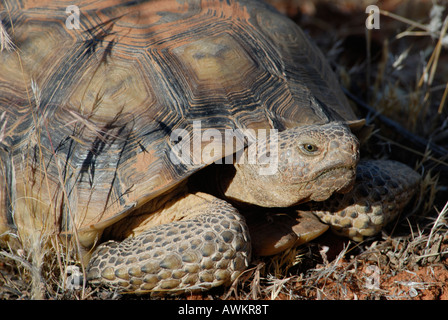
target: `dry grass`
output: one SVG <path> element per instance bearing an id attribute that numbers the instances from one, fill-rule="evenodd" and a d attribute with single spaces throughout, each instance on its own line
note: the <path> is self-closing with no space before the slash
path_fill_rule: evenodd
<path id="1" fill-rule="evenodd" d="M 340 76 L 344 86 L 379 113 L 371 113 L 360 108 L 360 113 L 378 127 L 364 152 L 374 157 L 388 156 L 409 164 L 422 174 L 424 179 L 419 193 L 400 219 L 381 234 L 360 243 L 354 243 L 328 234 L 307 245 L 294 249 L 272 258 L 258 259 L 230 288 L 218 288 L 203 294 L 187 296 L 188 299 L 373 299 L 448 299 L 448 160 L 445 154 L 440 154 L 429 142 L 447 150 L 448 146 L 448 63 L 447 11 L 423 0 L 419 6 L 425 7 L 408 16 L 413 5 L 418 5 L 413 1 L 382 1 L 381 30 L 367 33 L 363 27 L 366 16 L 364 10 L 369 1 L 339 1 L 336 7 L 331 1 L 270 0 L 273 4 L 296 20 L 308 31 L 327 54 Z M 65 248 L 55 239 L 44 239 L 40 236 L 29 240 L 28 244 L 5 248 L 0 251 L 0 299 L 116 299 L 124 297 L 113 292 L 93 290 L 83 284 L 72 287 L 71 282 L 73 270 L 75 248 Z M 0 50 L 13 50 L 14 46 L 0 22 Z M 417 144 L 405 138 L 402 129 L 427 144 Z M 399 124 L 399 129 L 384 124 L 378 114 Z M 50 250 L 42 243 L 52 243 L 58 250 Z M 4 125 L 0 129 L 0 142 L 4 134 Z M 5 114 L 1 114 L 0 123 L 5 124 Z M 33 86 L 34 94 L 38 96 L 38 86 Z"/>
<path id="2" fill-rule="evenodd" d="M 9 35 L 6 31 L 4 27 L 1 18 L 0 20 L 0 52 L 4 51 L 2 50 L 10 51 L 15 49 L 15 45 L 13 43 Z"/>

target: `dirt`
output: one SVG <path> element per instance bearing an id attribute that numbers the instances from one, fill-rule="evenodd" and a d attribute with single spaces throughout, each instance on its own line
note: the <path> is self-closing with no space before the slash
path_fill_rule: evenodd
<path id="1" fill-rule="evenodd" d="M 302 290 L 308 287 L 298 284 L 297 292 L 303 292 L 303 296 L 309 299 L 349 300 L 448 300 L 448 259 L 446 258 L 442 261 L 421 266 L 417 266 L 400 270 L 390 266 L 380 264 L 374 261 L 347 259 L 343 258 L 334 267 L 333 271 L 325 277 L 317 281 L 312 285 L 317 289 L 313 290 Z M 326 265 L 320 265 L 315 269 L 325 269 Z"/>

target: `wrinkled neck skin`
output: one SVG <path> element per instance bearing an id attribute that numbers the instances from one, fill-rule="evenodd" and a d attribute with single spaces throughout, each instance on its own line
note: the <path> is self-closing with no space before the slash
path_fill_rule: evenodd
<path id="1" fill-rule="evenodd" d="M 358 140 L 345 125 L 335 122 L 324 125 L 309 125 L 286 130 L 278 134 L 278 141 L 274 145 L 269 139 L 265 141 L 258 141 L 260 148 L 259 158 L 270 158 L 268 162 L 246 163 L 234 164 L 233 175 L 229 175 L 229 171 L 220 173 L 219 181 L 221 192 L 230 201 L 255 205 L 263 207 L 288 207 L 311 200 L 318 201 L 324 201 L 334 193 L 346 193 L 352 188 L 354 182 L 357 164 L 359 160 L 359 144 Z M 247 159 L 250 150 L 246 149 L 244 155 Z"/>

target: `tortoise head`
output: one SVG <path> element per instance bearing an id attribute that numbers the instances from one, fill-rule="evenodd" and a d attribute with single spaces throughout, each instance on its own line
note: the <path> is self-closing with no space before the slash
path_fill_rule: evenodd
<path id="1" fill-rule="evenodd" d="M 335 192 L 340 193 L 348 192 L 352 188 L 356 173 L 356 166 L 359 160 L 359 141 L 343 123 L 335 122 L 323 125 L 307 125 L 285 130 L 274 137 L 277 141 L 273 143 L 273 135 L 263 141 L 258 141 L 262 146 L 257 149 L 269 153 L 271 160 L 270 164 L 264 163 L 249 164 L 249 163 L 235 164 L 236 172 L 224 193 L 228 197 L 238 201 L 266 207 L 286 207 L 311 200 L 316 201 L 324 201 Z M 276 170 L 263 171 L 268 166 Z M 271 156 L 274 151 L 275 157 Z"/>

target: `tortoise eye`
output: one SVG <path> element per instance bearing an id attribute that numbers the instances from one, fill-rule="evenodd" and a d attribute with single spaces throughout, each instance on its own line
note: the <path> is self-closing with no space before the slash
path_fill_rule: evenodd
<path id="1" fill-rule="evenodd" d="M 305 143 L 301 145 L 301 149 L 307 153 L 310 154 L 312 154 L 318 151 L 318 147 L 316 145 L 309 143 Z"/>

